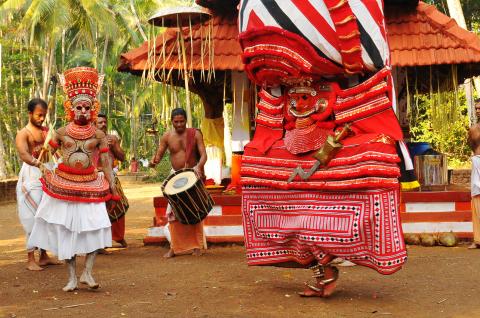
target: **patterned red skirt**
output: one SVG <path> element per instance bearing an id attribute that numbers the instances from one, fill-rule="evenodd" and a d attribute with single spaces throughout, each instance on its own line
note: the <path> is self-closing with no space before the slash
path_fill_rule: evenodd
<path id="1" fill-rule="evenodd" d="M 293 261 L 305 266 L 327 254 L 331 254 L 364 266 L 370 267 L 383 274 L 391 274 L 400 269 L 407 257 L 399 215 L 399 189 L 379 189 L 375 190 L 330 192 L 326 191 L 282 190 L 262 187 L 244 186 L 242 196 L 244 233 L 248 265 L 271 265 Z"/>

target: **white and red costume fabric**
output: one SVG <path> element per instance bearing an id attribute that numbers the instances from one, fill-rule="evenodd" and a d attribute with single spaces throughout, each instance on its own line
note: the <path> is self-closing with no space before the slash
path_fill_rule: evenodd
<path id="1" fill-rule="evenodd" d="M 51 251 L 61 260 L 68 260 L 78 254 L 87 254 L 103 248 L 112 246 L 111 224 L 107 212 L 105 202 L 111 198 L 108 182 L 102 172 L 98 172 L 85 152 L 89 142 L 97 142 L 92 140 L 96 132 L 96 127 L 90 122 L 85 125 L 78 125 L 71 121 L 66 127 L 65 131 L 67 140 L 63 146 L 62 158 L 63 162 L 45 170 L 44 176 L 40 179 L 44 193 L 35 218 L 35 222 L 27 245 Z M 73 120 L 73 104 L 76 98 L 87 99 L 94 101 L 101 85 L 100 77 L 95 69 L 86 67 L 78 67 L 66 71 L 60 79 L 69 101 L 66 113 L 71 112 L 69 120 Z M 99 111 L 97 103 L 92 109 L 93 114 Z M 52 148 L 59 148 L 58 144 L 51 143 Z M 80 157 L 81 161 L 74 160 Z"/>
<path id="2" fill-rule="evenodd" d="M 389 274 L 399 270 L 407 258 L 399 216 L 399 171 L 396 144 L 403 136 L 392 107 L 392 80 L 389 65 L 389 53 L 383 16 L 382 0 L 241 0 L 239 7 L 240 42 L 242 46 L 245 69 L 250 79 L 262 87 L 257 106 L 256 130 L 253 140 L 246 146 L 242 161 L 243 215 L 247 260 L 250 265 L 278 264 L 292 261 L 305 265 L 328 254 L 334 255 L 374 269 L 383 274 Z M 297 165 L 308 171 L 318 161 L 311 156 L 323 146 L 328 136 L 333 134 L 347 124 L 351 126 L 352 133 L 342 141 L 343 147 L 327 165 L 319 169 L 306 181 L 298 176 L 287 182 Z"/>

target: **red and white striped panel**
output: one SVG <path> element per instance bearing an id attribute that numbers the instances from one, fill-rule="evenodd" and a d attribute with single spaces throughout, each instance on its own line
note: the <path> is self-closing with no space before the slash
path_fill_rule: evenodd
<path id="1" fill-rule="evenodd" d="M 402 226 L 404 233 L 430 233 L 449 232 L 451 231 L 464 238 L 471 238 L 473 229 L 471 219 L 470 192 L 459 192 L 444 191 L 440 192 L 406 192 L 402 193 L 402 202 L 400 206 Z"/>

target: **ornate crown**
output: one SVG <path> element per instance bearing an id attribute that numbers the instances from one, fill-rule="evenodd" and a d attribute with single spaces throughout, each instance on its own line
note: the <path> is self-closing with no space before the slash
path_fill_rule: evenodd
<path id="1" fill-rule="evenodd" d="M 85 67 L 77 67 L 65 71 L 63 74 L 59 74 L 60 82 L 63 87 L 64 91 L 67 95 L 69 99 L 73 100 L 80 95 L 88 95 L 94 100 L 100 90 L 103 83 L 104 75 L 99 75 L 97 70 L 95 68 Z"/>
<path id="2" fill-rule="evenodd" d="M 64 91 L 68 98 L 68 99 L 64 104 L 68 122 L 73 119 L 72 108 L 73 103 L 77 100 L 84 99 L 88 99 L 92 101 L 93 109 L 92 108 L 93 114 L 92 121 L 96 119 L 96 115 L 100 112 L 100 105 L 96 98 L 102 86 L 104 78 L 104 75 L 99 75 L 97 70 L 95 68 L 85 67 L 77 67 L 66 70 L 63 74 L 59 74 L 60 83 L 62 86 Z"/>

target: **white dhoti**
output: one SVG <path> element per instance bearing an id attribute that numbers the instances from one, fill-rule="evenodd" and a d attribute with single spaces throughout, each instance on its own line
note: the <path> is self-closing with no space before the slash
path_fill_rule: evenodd
<path id="1" fill-rule="evenodd" d="M 30 234 L 31 234 L 37 209 L 41 201 L 43 192 L 41 183 L 39 180 L 42 174 L 40 170 L 36 167 L 23 163 L 22 167 L 20 171 L 16 188 L 16 192 L 18 208 L 18 215 L 21 223 L 26 233 L 27 248 L 28 252 L 33 251 L 36 246 L 29 248 L 28 241 Z"/>
<path id="2" fill-rule="evenodd" d="M 93 203 L 75 202 L 56 199 L 45 193 L 39 206 L 35 218 L 35 222 L 28 242 L 28 246 L 35 246 L 52 252 L 61 260 L 71 259 L 74 255 L 90 253 L 99 249 L 112 246 L 111 225 L 104 202 L 98 203 Z"/>

